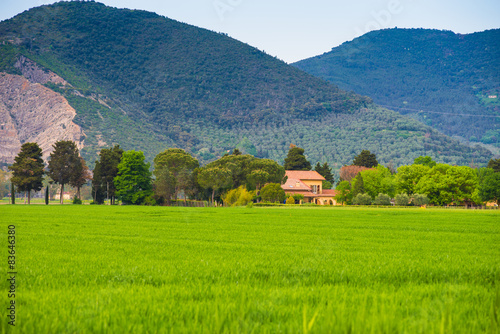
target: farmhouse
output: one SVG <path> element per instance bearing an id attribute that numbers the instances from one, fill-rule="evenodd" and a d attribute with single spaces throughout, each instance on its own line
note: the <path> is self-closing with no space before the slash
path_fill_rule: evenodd
<path id="1" fill-rule="evenodd" d="M 304 196 L 303 202 L 308 203 L 313 203 L 321 205 L 337 205 L 335 198 L 334 198 L 338 191 L 329 189 L 323 189 L 322 182 L 326 179 L 315 171 L 297 171 L 287 170 L 286 173 L 287 179 L 286 183 L 281 185 L 288 197 L 296 194 L 300 194 Z"/>

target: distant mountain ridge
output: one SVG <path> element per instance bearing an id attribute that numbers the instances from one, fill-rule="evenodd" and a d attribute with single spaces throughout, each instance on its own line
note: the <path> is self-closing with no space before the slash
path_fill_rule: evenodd
<path id="1" fill-rule="evenodd" d="M 324 54 L 297 62 L 292 65 L 309 73 L 335 83 L 341 88 L 372 97 L 376 103 L 390 107 L 404 115 L 408 115 L 451 136 L 457 136 L 469 141 L 500 146 L 500 29 L 490 30 L 466 35 L 456 34 L 450 31 L 443 31 L 423 29 L 388 29 L 371 32 L 335 48 Z"/>
<path id="2" fill-rule="evenodd" d="M 349 163 L 361 149 L 369 149 L 377 154 L 380 162 L 407 163 L 420 155 L 431 155 L 439 161 L 468 165 L 471 160 L 486 164 L 491 155 L 488 151 L 466 147 L 424 125 L 373 105 L 370 98 L 341 90 L 336 86 L 286 64 L 252 47 L 223 35 L 172 20 L 144 11 L 111 8 L 96 2 L 61 2 L 34 8 L 0 23 L 0 72 L 26 77 L 32 81 L 36 79 L 17 64 L 24 62 L 47 73 L 52 73 L 65 82 L 48 80 L 43 85 L 66 99 L 76 113 L 73 122 L 82 128 L 85 135 L 82 153 L 92 166 L 100 148 L 118 144 L 124 148 L 144 151 L 149 161 L 159 152 L 168 147 L 182 147 L 205 163 L 238 146 L 245 148 L 261 157 L 267 157 L 282 162 L 291 142 L 304 148 L 310 160 L 340 165 Z"/>

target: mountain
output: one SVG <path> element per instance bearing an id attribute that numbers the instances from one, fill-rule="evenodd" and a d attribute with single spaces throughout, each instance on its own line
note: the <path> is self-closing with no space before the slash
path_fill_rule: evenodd
<path id="1" fill-rule="evenodd" d="M 309 73 L 335 83 L 341 88 L 372 97 L 374 101 L 429 125 L 450 136 L 456 136 L 465 141 L 493 145 L 500 149 L 500 29 L 464 35 L 446 31 L 419 29 L 399 29 L 395 28 L 371 32 L 335 48 L 324 54 L 297 62 L 292 65 Z"/>
<path id="2" fill-rule="evenodd" d="M 41 86 L 64 98 L 75 112 L 72 122 L 81 129 L 80 143 L 83 157 L 92 165 L 100 148 L 118 144 L 125 149 L 143 150 L 149 162 L 159 152 L 168 147 L 182 147 L 205 163 L 237 147 L 261 157 L 267 157 L 282 163 L 291 143 L 303 147 L 312 163 L 319 161 L 339 166 L 350 163 L 355 155 L 365 148 L 374 152 L 382 163 L 392 162 L 396 165 L 411 162 L 420 155 L 430 155 L 439 161 L 466 165 L 472 161 L 484 164 L 492 157 L 488 150 L 467 147 L 421 123 L 374 105 L 370 98 L 341 90 L 337 86 L 315 77 L 228 36 L 185 24 L 145 11 L 112 8 L 96 2 L 60 2 L 31 9 L 0 23 L 0 71 L 19 80 L 26 79 L 31 84 Z M 5 107 L 0 110 L 12 118 L 10 132 L 22 142 L 23 121 L 13 115 L 8 101 L 25 99 L 24 90 L 10 93 L 0 98 Z M 40 95 L 38 105 L 36 114 L 43 113 L 44 97 Z M 0 139 L 5 135 L 6 127 L 0 127 Z M 58 140 L 58 136 L 52 136 L 46 142 Z"/>

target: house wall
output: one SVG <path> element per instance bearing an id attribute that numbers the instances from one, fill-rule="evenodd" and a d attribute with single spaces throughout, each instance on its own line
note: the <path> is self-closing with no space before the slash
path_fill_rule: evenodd
<path id="1" fill-rule="evenodd" d="M 301 180 L 303 183 L 310 187 L 314 185 L 318 186 L 318 194 L 321 194 L 323 190 L 322 187 L 322 181 L 320 180 Z"/>
<path id="2" fill-rule="evenodd" d="M 337 205 L 337 202 L 334 197 L 321 197 L 313 199 L 316 200 L 313 202 L 319 205 Z"/>

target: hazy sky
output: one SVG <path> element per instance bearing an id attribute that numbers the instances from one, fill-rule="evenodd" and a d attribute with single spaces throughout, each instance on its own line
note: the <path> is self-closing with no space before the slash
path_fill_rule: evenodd
<path id="1" fill-rule="evenodd" d="M 215 31 L 226 33 L 230 36 L 260 49 L 287 62 L 293 62 L 329 51 L 332 48 L 372 30 L 395 27 L 408 28 L 429 28 L 451 30 L 457 33 L 468 33 L 496 28 L 500 28 L 500 0 L 353 0 L 349 1 L 319 0 L 187 0 L 101 0 L 107 5 L 120 8 L 143 9 L 183 22 Z M 0 0 L 0 20 L 5 20 L 32 7 L 55 2 L 40 0 Z"/>

